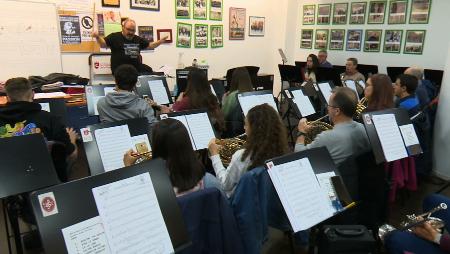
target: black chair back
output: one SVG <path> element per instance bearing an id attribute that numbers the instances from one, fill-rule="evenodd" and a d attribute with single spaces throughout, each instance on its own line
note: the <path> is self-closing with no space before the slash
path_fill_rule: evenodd
<path id="1" fill-rule="evenodd" d="M 252 83 L 253 88 L 255 89 L 258 87 L 257 82 L 257 75 L 260 68 L 261 67 L 253 66 L 241 66 L 245 68 L 246 68 L 249 73 Z M 226 74 L 227 86 L 228 90 L 229 89 L 231 85 L 232 75 L 235 69 L 240 67 L 234 67 L 236 68 L 229 69 Z"/>
<path id="2" fill-rule="evenodd" d="M 391 79 L 393 83 L 396 81 L 397 76 L 404 73 L 404 71 L 409 67 L 386 67 L 387 69 L 387 73 L 388 75 Z"/>
<path id="3" fill-rule="evenodd" d="M 378 72 L 378 66 L 376 65 L 372 65 L 358 64 L 358 66 L 357 68 L 360 73 L 364 75 L 366 80 L 369 79 L 367 78 L 373 74 L 377 74 Z"/>

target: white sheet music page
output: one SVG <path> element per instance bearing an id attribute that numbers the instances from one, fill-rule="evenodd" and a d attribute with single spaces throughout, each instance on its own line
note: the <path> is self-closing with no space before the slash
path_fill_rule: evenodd
<path id="1" fill-rule="evenodd" d="M 372 120 L 375 126 L 385 157 L 388 162 L 408 157 L 407 151 L 403 142 L 403 140 L 397 124 L 396 119 L 394 114 L 384 114 L 382 115 L 373 115 Z"/>
<path id="2" fill-rule="evenodd" d="M 93 99 L 94 113 L 95 115 L 99 115 L 98 109 L 97 106 L 99 99 L 105 97 L 103 96 L 93 96 L 92 99 Z"/>
<path id="3" fill-rule="evenodd" d="M 303 118 L 304 117 L 311 115 L 315 113 L 315 110 L 308 96 L 305 96 L 301 90 L 295 90 L 291 91 L 294 97 L 293 101 L 295 102 Z"/>
<path id="4" fill-rule="evenodd" d="M 149 173 L 144 173 L 139 175 L 94 188 L 92 190 L 98 211 L 104 226 L 107 239 L 112 253 L 175 253 L 170 238 L 156 195 Z"/>
<path id="5" fill-rule="evenodd" d="M 206 149 L 211 139 L 215 138 L 214 130 L 213 129 L 208 116 L 206 112 L 204 113 L 192 114 L 186 115 L 186 117 L 192 137 L 193 141 L 195 144 L 196 150 Z"/>
<path id="6" fill-rule="evenodd" d="M 274 166 L 268 170 L 270 176 L 293 228 L 294 232 L 307 229 L 325 220 L 334 214 L 329 207 L 330 200 L 326 192 L 321 188 L 312 168 L 308 158 L 302 159 Z"/>
<path id="7" fill-rule="evenodd" d="M 50 109 L 50 103 L 39 103 L 41 106 L 41 110 L 49 112 L 51 112 Z"/>
<path id="8" fill-rule="evenodd" d="M 414 128 L 413 124 L 409 124 L 405 125 L 399 126 L 402 136 L 406 146 L 407 147 L 420 144 L 416 133 Z"/>
<path id="9" fill-rule="evenodd" d="M 256 106 L 266 103 L 273 107 L 278 113 L 277 105 L 276 107 L 276 105 L 272 94 L 262 94 L 260 95 L 239 96 L 238 95 L 238 99 L 244 114 L 246 116 L 249 110 Z"/>
<path id="10" fill-rule="evenodd" d="M 357 90 L 355 81 L 353 80 L 346 80 L 345 83 L 346 86 L 354 91 L 355 91 L 356 94 L 359 101 L 359 95 Z"/>
<path id="11" fill-rule="evenodd" d="M 116 92 L 115 91 L 115 87 L 104 87 L 104 90 L 105 96 L 110 93 Z"/>
<path id="12" fill-rule="evenodd" d="M 158 79 L 159 80 L 150 80 L 148 81 L 148 85 L 152 95 L 154 101 L 161 105 L 162 104 L 168 104 L 170 103 L 165 86 L 164 85 L 163 81 Z"/>
<path id="13" fill-rule="evenodd" d="M 105 171 L 109 171 L 124 167 L 123 158 L 124 154 L 129 150 L 134 148 L 133 145 L 128 126 L 125 125 L 118 126 L 100 129 L 95 130 L 95 137 Z"/>
<path id="14" fill-rule="evenodd" d="M 193 149 L 196 150 L 197 150 L 195 144 L 188 124 L 185 115 L 180 115 L 182 116 L 170 116 L 172 117 L 169 117 L 177 120 L 181 122 L 186 128 L 189 134 L 190 139 L 192 144 Z"/>
<path id="15" fill-rule="evenodd" d="M 326 192 L 329 198 L 329 205 L 328 207 L 332 213 L 333 213 L 337 212 L 335 207 L 333 206 L 332 201 L 333 200 L 338 198 L 330 178 L 336 176 L 335 172 L 331 171 L 331 172 L 322 173 L 320 174 L 316 174 L 316 176 L 320 186 L 324 192 Z"/>
<path id="16" fill-rule="evenodd" d="M 99 216 L 97 216 L 92 218 L 62 229 L 64 239 L 68 254 L 84 254 L 88 253 L 103 254 L 107 254 L 111 253 L 109 247 L 104 230 L 102 222 Z"/>
<path id="17" fill-rule="evenodd" d="M 332 93 L 331 94 L 332 89 L 329 83 L 325 82 L 326 83 L 318 83 L 319 88 L 327 102 L 327 104 L 329 104 L 329 100 Z"/>

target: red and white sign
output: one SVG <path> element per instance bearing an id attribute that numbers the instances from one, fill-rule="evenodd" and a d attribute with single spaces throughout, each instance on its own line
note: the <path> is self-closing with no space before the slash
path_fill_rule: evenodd
<path id="1" fill-rule="evenodd" d="M 38 195 L 38 198 L 43 217 L 52 216 L 50 215 L 58 214 L 58 210 L 56 200 L 54 196 L 53 192 L 49 192 L 44 194 Z"/>

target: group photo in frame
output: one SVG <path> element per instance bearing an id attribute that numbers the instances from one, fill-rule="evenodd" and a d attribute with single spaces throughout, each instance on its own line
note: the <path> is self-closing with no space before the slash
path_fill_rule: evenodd
<path id="1" fill-rule="evenodd" d="M 303 25 L 314 25 L 315 23 L 315 5 L 304 5 L 303 8 Z"/>
<path id="2" fill-rule="evenodd" d="M 211 44 L 211 48 L 218 48 L 223 47 L 223 25 L 211 25 L 210 28 L 210 34 Z"/>
<path id="3" fill-rule="evenodd" d="M 265 17 L 249 16 L 249 36 L 261 37 L 265 35 Z"/>
<path id="4" fill-rule="evenodd" d="M 245 38 L 246 15 L 246 10 L 247 9 L 243 8 L 230 7 L 229 14 L 229 40 L 244 40 Z"/>
<path id="5" fill-rule="evenodd" d="M 359 29 L 350 29 L 347 31 L 346 50 L 349 51 L 360 51 L 361 49 L 362 38 L 363 34 L 363 30 Z"/>
<path id="6" fill-rule="evenodd" d="M 333 25 L 343 25 L 347 24 L 348 5 L 348 3 L 335 3 L 333 6 Z"/>
<path id="7" fill-rule="evenodd" d="M 300 48 L 308 49 L 312 49 L 313 35 L 314 30 L 310 29 L 302 29 L 301 32 L 301 37 Z"/>
<path id="8" fill-rule="evenodd" d="M 172 29 L 157 29 L 156 31 L 157 35 L 157 39 L 158 41 L 165 37 L 167 37 L 167 39 L 163 42 L 161 43 L 169 44 L 167 43 L 172 43 L 173 41 L 172 33 Z"/>
<path id="9" fill-rule="evenodd" d="M 329 30 L 327 29 L 318 29 L 316 30 L 315 39 L 315 44 L 314 48 L 317 49 L 327 49 L 328 43 Z"/>
<path id="10" fill-rule="evenodd" d="M 381 44 L 382 30 L 366 30 L 365 33 L 364 48 L 364 52 L 380 52 L 381 46 Z"/>
<path id="11" fill-rule="evenodd" d="M 345 29 L 331 29 L 330 36 L 329 50 L 343 50 L 344 48 L 345 33 Z"/>
<path id="12" fill-rule="evenodd" d="M 405 39 L 404 54 L 422 54 L 425 40 L 426 31 L 424 30 L 407 30 L 406 33 Z"/>
<path id="13" fill-rule="evenodd" d="M 389 3 L 389 7 L 388 24 L 405 24 L 406 22 L 407 9 L 408 5 L 408 1 L 406 0 L 397 0 Z"/>
<path id="14" fill-rule="evenodd" d="M 190 24 L 182 23 L 178 23 L 177 26 L 177 39 L 176 46 L 182 48 L 191 48 L 192 30 L 192 25 Z"/>
<path id="15" fill-rule="evenodd" d="M 154 11 L 159 11 L 160 9 L 160 0 L 130 0 L 130 8 L 133 9 L 149 10 Z"/>
<path id="16" fill-rule="evenodd" d="M 102 7 L 112 7 L 119 8 L 120 6 L 120 0 L 102 0 Z"/>
<path id="17" fill-rule="evenodd" d="M 191 1 L 193 0 L 175 0 L 175 11 L 176 19 L 190 19 L 191 15 Z"/>
<path id="18" fill-rule="evenodd" d="M 330 24 L 331 15 L 331 11 L 332 5 L 330 4 L 320 4 L 318 5 L 317 16 L 317 25 L 326 25 Z"/>
<path id="19" fill-rule="evenodd" d="M 147 39 L 150 42 L 154 42 L 154 31 L 153 26 L 138 26 L 138 35 L 143 38 Z"/>
<path id="20" fill-rule="evenodd" d="M 367 6 L 367 2 L 352 2 L 350 6 L 350 13 L 349 24 L 365 24 L 366 12 Z"/>
<path id="21" fill-rule="evenodd" d="M 208 25 L 206 24 L 195 24 L 194 29 L 194 47 L 197 48 L 207 48 L 208 46 Z"/>
<path id="22" fill-rule="evenodd" d="M 429 20 L 430 13 L 431 7 L 431 0 L 412 0 L 411 7 L 411 9 L 409 21 L 410 24 L 428 24 Z"/>
<path id="23" fill-rule="evenodd" d="M 401 46 L 403 34 L 403 30 L 385 30 L 385 32 L 383 50 L 384 53 L 400 53 L 401 51 Z"/>
<path id="24" fill-rule="evenodd" d="M 222 21 L 223 17 L 223 0 L 210 0 L 209 5 L 209 19 L 211 20 L 218 21 Z"/>
<path id="25" fill-rule="evenodd" d="M 193 7 L 193 19 L 202 20 L 206 20 L 207 18 L 207 10 L 208 12 L 207 5 L 207 0 L 194 0 Z"/>
<path id="26" fill-rule="evenodd" d="M 388 2 L 382 1 L 371 1 L 369 4 L 369 11 L 367 24 L 384 24 L 385 19 L 386 7 L 386 3 Z"/>

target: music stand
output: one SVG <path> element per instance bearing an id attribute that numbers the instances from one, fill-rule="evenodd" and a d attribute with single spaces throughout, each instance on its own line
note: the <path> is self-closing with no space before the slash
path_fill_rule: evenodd
<path id="1" fill-rule="evenodd" d="M 377 74 L 378 72 L 378 66 L 376 65 L 372 65 L 358 64 L 357 68 L 360 73 L 364 75 L 366 80 L 368 79 L 368 77 L 374 74 Z"/>
<path id="2" fill-rule="evenodd" d="M 190 238 L 186 229 L 182 215 L 178 205 L 174 191 L 167 172 L 166 163 L 160 159 L 154 159 L 154 160 L 143 162 L 133 166 L 112 171 L 102 174 L 55 186 L 34 192 L 30 196 L 31 202 L 41 236 L 45 252 L 49 254 L 56 254 L 67 253 L 67 250 L 62 231 L 62 229 L 95 217 L 99 215 L 93 194 L 92 189 L 96 187 L 108 184 L 142 174 L 149 173 L 161 211 L 164 220 L 173 246 L 175 251 L 179 251 L 190 244 Z M 43 213 L 38 196 L 50 193 L 54 196 L 53 202 L 57 209 L 57 213 L 43 218 Z"/>
<path id="3" fill-rule="evenodd" d="M 279 112 L 273 96 L 273 92 L 268 90 L 261 90 L 259 91 L 239 93 L 238 94 L 238 101 L 244 116 L 246 116 L 249 110 L 255 106 L 260 105 L 266 103 L 273 107 L 277 112 Z"/>
<path id="4" fill-rule="evenodd" d="M 41 106 L 42 110 L 44 110 L 48 111 L 52 114 L 61 118 L 62 122 L 67 126 L 69 125 L 68 118 L 67 108 L 66 104 L 65 99 L 61 98 L 56 98 L 54 99 L 42 99 L 34 100 L 34 102 L 39 103 Z"/>
<path id="5" fill-rule="evenodd" d="M 143 98 L 147 97 L 154 101 L 160 105 L 168 105 L 173 103 L 171 95 L 168 86 L 166 78 L 163 76 L 158 76 L 149 75 L 145 76 L 139 76 L 138 81 L 136 85 L 136 94 Z M 161 88 L 162 89 L 161 84 L 164 88 L 166 94 L 156 95 L 157 97 L 153 94 L 155 91 L 160 92 Z M 168 96 L 165 98 L 163 97 Z M 152 92 L 153 89 L 153 93 Z"/>
<path id="6" fill-rule="evenodd" d="M 298 66 L 288 65 L 283 65 L 279 64 L 278 67 L 282 81 L 287 81 L 291 86 L 291 83 L 301 83 L 304 81 L 302 77 L 301 76 L 301 71 L 299 67 Z"/>
<path id="7" fill-rule="evenodd" d="M 184 69 L 177 69 L 176 72 L 176 77 L 177 93 L 175 96 L 177 99 L 180 94 L 180 93 L 185 91 L 187 87 L 187 83 L 188 75 L 190 71 L 193 67 L 188 67 Z M 205 73 L 207 77 L 208 75 L 208 69 L 200 69 L 203 70 Z"/>
<path id="8" fill-rule="evenodd" d="M 110 84 L 106 85 L 100 85 L 86 86 L 85 89 L 86 101 L 88 109 L 88 115 L 91 116 L 98 115 L 97 104 L 98 100 L 103 97 L 108 93 L 113 92 L 115 87 L 115 84 Z"/>
<path id="9" fill-rule="evenodd" d="M 399 75 L 404 73 L 404 71 L 409 67 L 386 67 L 388 76 L 390 77 L 393 83 L 397 81 L 396 80 Z"/>
<path id="10" fill-rule="evenodd" d="M 323 82 L 330 81 L 332 82 L 334 86 L 342 86 L 342 82 L 340 76 L 340 75 L 337 70 L 333 68 L 328 68 L 320 67 L 318 68 L 317 69 L 316 78 L 317 82 Z"/>
<path id="11" fill-rule="evenodd" d="M 444 73 L 444 71 L 443 70 L 439 70 L 425 69 L 424 71 L 424 75 L 425 79 L 429 80 L 438 88 L 441 86 Z"/>
<path id="12" fill-rule="evenodd" d="M 340 75 L 340 74 L 345 72 L 346 70 L 346 66 L 338 65 L 333 65 L 333 70 L 334 68 L 336 72 Z"/>
<path id="13" fill-rule="evenodd" d="M 18 221 L 18 213 L 16 205 L 8 205 L 4 198 L 16 196 L 23 193 L 27 193 L 35 190 L 58 184 L 59 182 L 47 145 L 42 134 L 32 134 L 30 135 L 20 136 L 0 139 L 0 161 L 2 161 L 0 168 L 0 198 L 3 202 L 3 207 L 5 211 L 5 224 L 8 241 L 8 249 L 11 254 L 11 246 L 9 238 L 9 231 L 6 219 L 6 214 L 8 214 L 14 236 L 17 253 L 23 253 L 19 226 Z"/>
<path id="14" fill-rule="evenodd" d="M 328 105 L 329 96 L 331 95 L 331 92 L 334 88 L 335 87 L 332 82 L 328 82 L 326 81 L 324 82 L 319 82 L 316 84 L 319 91 L 319 96 L 322 103 L 322 105 Z M 328 91 L 328 87 L 329 85 L 330 91 L 329 89 Z M 326 84 L 329 84 L 327 86 Z"/>

